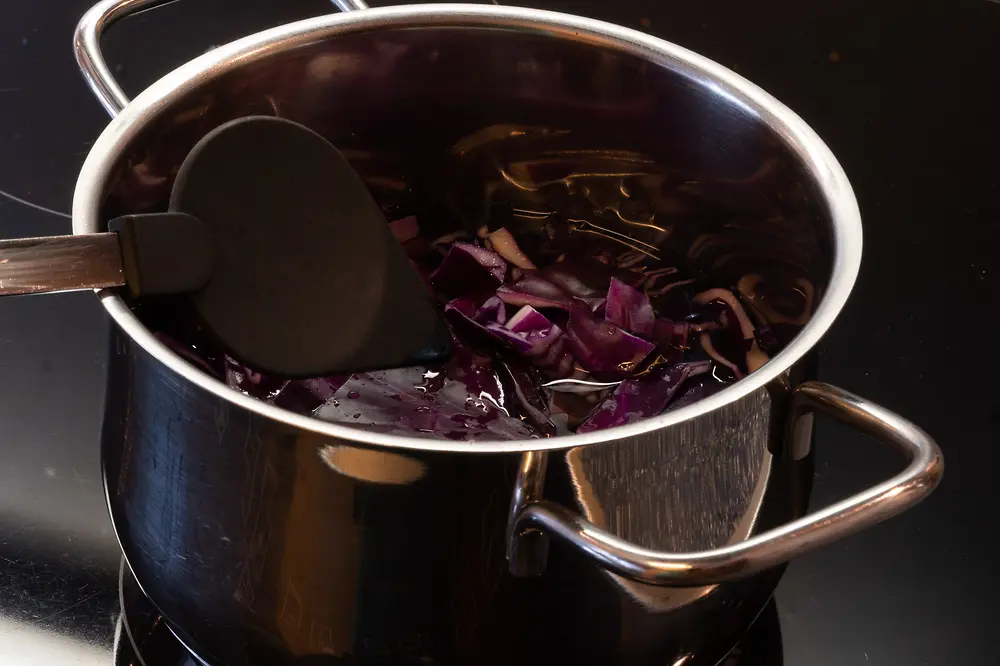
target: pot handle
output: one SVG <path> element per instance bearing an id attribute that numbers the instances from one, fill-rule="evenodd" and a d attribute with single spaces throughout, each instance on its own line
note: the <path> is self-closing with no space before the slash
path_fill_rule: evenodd
<path id="1" fill-rule="evenodd" d="M 115 79 L 104 58 L 100 46 L 100 38 L 108 26 L 124 17 L 171 2 L 176 0 L 102 0 L 89 9 L 80 20 L 75 31 L 74 40 L 74 50 L 78 64 L 93 93 L 112 117 L 116 116 L 130 101 Z M 331 0 L 343 12 L 368 8 L 364 0 Z"/>
<path id="2" fill-rule="evenodd" d="M 903 471 L 886 481 L 823 509 L 739 543 L 699 552 L 667 553 L 642 548 L 605 532 L 574 511 L 548 501 L 539 501 L 526 504 L 514 519 L 511 532 L 516 538 L 536 530 L 573 546 L 601 566 L 624 577 L 648 584 L 674 586 L 700 586 L 746 577 L 785 562 L 794 557 L 876 524 L 911 507 L 926 497 L 938 485 L 943 473 L 943 459 L 937 444 L 920 428 L 892 412 L 841 389 L 822 382 L 808 382 L 800 385 L 792 392 L 788 424 L 789 442 L 808 425 L 813 413 L 819 411 L 854 427 L 905 456 L 910 462 Z"/>

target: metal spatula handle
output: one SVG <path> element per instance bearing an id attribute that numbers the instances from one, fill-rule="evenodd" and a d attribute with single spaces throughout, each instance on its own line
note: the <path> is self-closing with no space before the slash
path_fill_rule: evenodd
<path id="1" fill-rule="evenodd" d="M 107 233 L 44 237 L 0 241 L 0 296 L 93 289 L 128 285 L 133 296 L 190 292 L 201 288 L 211 276 L 213 251 L 210 233 L 199 220 L 189 215 L 174 212 L 122 216 L 109 221 Z"/>
<path id="2" fill-rule="evenodd" d="M 93 234 L 40 237 L 0 241 L 0 296 L 93 289 L 125 285 L 125 280 L 118 237 L 114 232 Z"/>

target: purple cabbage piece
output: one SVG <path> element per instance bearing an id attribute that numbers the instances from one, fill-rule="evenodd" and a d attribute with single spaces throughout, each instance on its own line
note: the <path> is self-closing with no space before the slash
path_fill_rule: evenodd
<path id="1" fill-rule="evenodd" d="M 571 296 L 582 299 L 598 299 L 604 297 L 608 290 L 612 278 L 619 272 L 602 262 L 587 259 L 567 258 L 562 261 L 556 262 L 538 272 L 541 277 L 555 285 Z"/>
<path id="2" fill-rule="evenodd" d="M 159 339 L 190 362 L 226 383 L 231 387 L 253 397 L 302 414 L 309 414 L 332 397 L 335 392 L 351 375 L 344 375 L 298 380 L 287 380 L 274 377 L 254 371 L 228 356 L 221 355 L 221 365 L 225 367 L 221 371 L 214 368 L 204 359 L 196 355 L 192 349 L 161 333 L 155 333 Z"/>
<path id="3" fill-rule="evenodd" d="M 690 324 L 686 322 L 677 322 L 664 318 L 658 318 L 654 322 L 651 339 L 659 345 L 666 346 L 687 347 L 690 333 Z"/>
<path id="4" fill-rule="evenodd" d="M 453 311 L 461 315 L 467 320 L 484 327 L 488 324 L 504 324 L 506 320 L 506 312 L 503 301 L 496 297 L 491 297 L 479 306 L 474 298 L 465 297 L 450 301 L 445 308 L 446 313 Z"/>
<path id="5" fill-rule="evenodd" d="M 689 378 L 709 371 L 711 363 L 707 361 L 683 363 L 652 371 L 648 375 L 629 378 L 623 381 L 578 427 L 577 432 L 584 433 L 632 423 L 659 415 L 666 409 L 682 384 Z"/>
<path id="6" fill-rule="evenodd" d="M 564 378 L 574 374 L 576 363 L 565 335 L 558 336 L 549 348 L 535 363 L 554 378 Z"/>
<path id="7" fill-rule="evenodd" d="M 710 376 L 705 379 L 697 383 L 690 385 L 685 385 L 684 391 L 669 404 L 665 412 L 673 411 L 694 403 L 715 394 L 729 386 L 729 383 L 718 381 L 714 377 Z"/>
<path id="8" fill-rule="evenodd" d="M 613 377 L 628 376 L 653 350 L 655 345 L 594 316 L 586 306 L 578 302 L 571 309 L 566 335 L 570 351 L 585 369 L 600 376 Z"/>
<path id="9" fill-rule="evenodd" d="M 435 368 L 411 367 L 353 375 L 339 389 L 331 399 L 314 413 L 316 417 L 336 423 L 384 433 L 433 438 L 445 438 L 457 441 L 491 439 L 511 440 L 537 437 L 538 433 L 530 424 L 512 415 L 504 387 L 492 366 L 492 359 L 478 355 L 465 346 L 458 346 L 447 364 Z"/>
<path id="10" fill-rule="evenodd" d="M 536 308 L 543 309 L 549 308 L 564 309 L 568 309 L 568 303 L 522 292 L 510 287 L 505 286 L 501 286 L 496 293 L 499 298 L 509 305 L 516 306 L 522 306 L 529 305 Z"/>
<path id="11" fill-rule="evenodd" d="M 548 400 L 541 386 L 544 380 L 535 369 L 523 362 L 519 362 L 515 359 L 506 359 L 499 362 L 499 373 L 501 380 L 508 388 L 509 393 L 517 402 L 521 412 L 544 436 L 552 436 L 556 434 L 556 427 L 550 418 Z"/>
<path id="12" fill-rule="evenodd" d="M 471 299 L 463 298 L 450 301 L 445 308 L 445 314 L 460 331 L 462 328 L 474 330 L 495 342 L 500 343 L 521 353 L 530 352 L 531 346 L 524 336 L 519 336 L 495 321 L 496 313 L 492 308 L 481 309 L 473 306 Z"/>
<path id="13" fill-rule="evenodd" d="M 554 345 L 562 339 L 563 333 L 562 329 L 530 306 L 525 305 L 506 324 L 505 329 L 510 333 L 525 341 L 527 347 L 520 350 L 525 356 L 540 359 L 545 357 Z"/>
<path id="14" fill-rule="evenodd" d="M 491 320 L 494 307 L 491 298 L 479 308 L 475 308 L 469 299 L 457 299 L 446 306 L 445 311 L 456 324 L 471 328 L 506 348 L 511 349 L 540 369 L 553 376 L 564 377 L 572 373 L 574 366 L 574 359 L 566 344 L 563 330 L 531 306 L 525 305 L 503 325 Z"/>
<path id="15" fill-rule="evenodd" d="M 271 402 L 277 406 L 304 414 L 310 414 L 333 398 L 337 390 L 353 376 L 349 374 L 328 377 L 289 381 Z"/>
<path id="16" fill-rule="evenodd" d="M 647 339 L 651 339 L 654 331 L 655 314 L 647 297 L 641 292 L 617 278 L 613 278 L 608 289 L 604 317 L 611 324 Z"/>
<path id="17" fill-rule="evenodd" d="M 554 325 L 546 317 L 529 305 L 525 305 L 516 313 L 510 319 L 506 324 L 507 328 L 516 333 L 526 333 L 542 331 L 551 329 Z"/>
<path id="18" fill-rule="evenodd" d="M 557 376 L 565 376 L 571 372 L 573 367 L 573 358 L 567 349 L 562 329 L 530 306 L 525 305 L 508 321 L 506 326 L 512 333 L 524 338 L 531 348 L 521 352 L 537 366 Z"/>
<path id="19" fill-rule="evenodd" d="M 682 360 L 690 344 L 689 340 L 691 333 L 690 324 L 686 322 L 677 322 L 664 318 L 657 318 L 654 323 L 651 339 L 656 343 L 658 353 L 671 363 L 676 363 Z"/>
<path id="20" fill-rule="evenodd" d="M 498 342 L 524 355 L 531 355 L 535 345 L 533 341 L 529 340 L 528 334 L 519 334 L 514 332 L 502 325 L 490 323 L 485 326 L 485 330 Z"/>
<path id="21" fill-rule="evenodd" d="M 529 305 L 535 308 L 554 308 L 568 310 L 573 301 L 572 297 L 554 284 L 539 276 L 536 271 L 524 271 L 522 277 L 512 284 L 506 284 L 497 289 L 496 295 L 504 302 L 509 305 L 520 306 Z"/>
<path id="22" fill-rule="evenodd" d="M 539 313 L 526 305 L 527 311 L 523 309 L 505 325 L 498 323 L 502 316 L 498 314 L 490 298 L 482 307 L 473 309 L 470 299 L 456 299 L 446 306 L 445 313 L 458 323 L 474 329 L 501 344 L 525 356 L 539 357 L 546 353 L 553 342 L 562 335 L 561 329 Z M 519 325 L 516 331 L 511 326 L 511 321 Z"/>
<path id="23" fill-rule="evenodd" d="M 505 324 L 507 320 L 505 304 L 498 297 L 494 296 L 487 300 L 479 309 L 479 318 L 480 324 L 484 320 L 498 324 Z"/>
<path id="24" fill-rule="evenodd" d="M 568 348 L 562 329 L 529 305 L 525 305 L 507 322 L 506 328 L 527 343 L 527 348 L 518 347 L 518 351 L 536 367 L 555 377 L 565 377 L 572 373 L 574 366 L 574 359 Z"/>
<path id="25" fill-rule="evenodd" d="M 435 291 L 444 296 L 452 299 L 465 296 L 485 298 L 493 294 L 497 287 L 503 283 L 508 265 L 500 256 L 493 252 L 469 243 L 457 242 L 450 246 L 449 251 L 435 271 L 430 275 L 429 280 Z"/>

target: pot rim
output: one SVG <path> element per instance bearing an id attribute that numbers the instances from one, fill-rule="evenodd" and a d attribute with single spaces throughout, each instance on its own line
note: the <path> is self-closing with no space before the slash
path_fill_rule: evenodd
<path id="1" fill-rule="evenodd" d="M 187 362 L 159 341 L 138 319 L 113 289 L 96 290 L 100 301 L 117 325 L 149 354 L 188 381 L 222 399 L 257 414 L 309 432 L 359 444 L 396 449 L 490 454 L 565 449 L 643 435 L 708 413 L 740 399 L 770 383 L 813 348 L 833 323 L 851 292 L 859 270 L 862 252 L 862 228 L 859 208 L 847 176 L 829 148 L 801 118 L 761 88 L 719 64 L 682 47 L 635 30 L 597 20 L 545 10 L 500 6 L 460 4 L 429 4 L 386 7 L 310 18 L 269 29 L 223 45 L 178 67 L 148 87 L 119 113 L 99 136 L 85 160 L 75 188 L 72 210 L 73 234 L 100 232 L 100 210 L 111 170 L 124 148 L 160 113 L 201 85 L 234 69 L 277 53 L 347 34 L 387 28 L 420 27 L 507 28 L 568 39 L 632 55 L 674 71 L 708 88 L 766 124 L 805 165 L 828 206 L 834 234 L 833 268 L 828 289 L 809 323 L 786 348 L 755 372 L 718 393 L 665 415 L 600 431 L 542 439 L 461 442 L 376 433 L 324 421 L 276 407 L 231 388 Z"/>

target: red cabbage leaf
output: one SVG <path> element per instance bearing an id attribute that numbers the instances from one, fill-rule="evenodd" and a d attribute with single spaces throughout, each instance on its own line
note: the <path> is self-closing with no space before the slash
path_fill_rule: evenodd
<path id="1" fill-rule="evenodd" d="M 581 303 L 575 303 L 571 309 L 566 334 L 569 349 L 584 368 L 590 372 L 603 376 L 621 377 L 630 374 L 655 349 L 653 344 L 594 316 L 588 308 Z"/>
<path id="2" fill-rule="evenodd" d="M 662 414 L 685 380 L 692 376 L 708 372 L 711 364 L 707 361 L 688 363 L 682 363 L 667 367 L 657 368 L 645 375 L 628 378 L 616 387 L 613 393 L 592 411 L 578 428 L 576 432 L 584 433 L 632 423 Z"/>
<path id="3" fill-rule="evenodd" d="M 606 320 L 611 324 L 647 339 L 651 339 L 654 332 L 655 315 L 652 307 L 647 297 L 641 292 L 617 278 L 613 278 L 608 289 L 604 315 Z"/>

